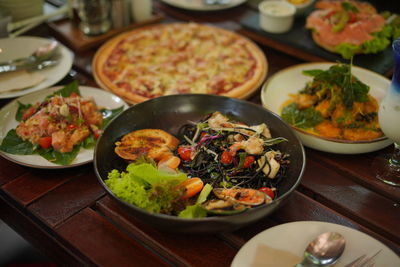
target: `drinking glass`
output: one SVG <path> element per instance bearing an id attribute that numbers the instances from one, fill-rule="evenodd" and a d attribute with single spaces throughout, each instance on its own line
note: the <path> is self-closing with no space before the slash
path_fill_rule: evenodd
<path id="1" fill-rule="evenodd" d="M 376 172 L 376 177 L 386 183 L 395 186 L 400 186 L 400 38 L 393 42 L 392 47 L 394 54 L 395 65 L 391 83 L 385 96 L 380 105 L 378 116 L 381 129 L 387 137 L 394 141 L 394 150 L 392 154 L 384 155 L 375 159 L 373 163 L 373 167 Z"/>
<path id="2" fill-rule="evenodd" d="M 106 32 L 110 29 L 111 25 L 110 18 L 110 0 L 78 0 L 78 15 L 81 20 L 80 24 L 80 28 L 85 34 L 90 35 L 96 35 L 101 34 Z"/>

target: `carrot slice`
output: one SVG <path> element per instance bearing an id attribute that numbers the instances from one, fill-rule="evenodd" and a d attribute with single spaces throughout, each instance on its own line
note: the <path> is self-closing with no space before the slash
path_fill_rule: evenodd
<path id="1" fill-rule="evenodd" d="M 196 177 L 194 178 L 190 178 L 187 180 L 179 184 L 177 187 L 178 190 L 184 190 L 184 195 L 183 193 L 182 199 L 187 199 L 199 193 L 202 189 L 204 185 L 203 181 L 200 178 Z"/>

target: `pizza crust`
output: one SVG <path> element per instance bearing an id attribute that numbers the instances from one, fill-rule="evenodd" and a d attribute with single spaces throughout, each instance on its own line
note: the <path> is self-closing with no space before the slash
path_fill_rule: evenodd
<path id="1" fill-rule="evenodd" d="M 172 23 L 170 24 L 152 25 L 137 29 L 120 35 L 109 41 L 100 48 L 95 55 L 92 66 L 93 66 L 93 73 L 96 81 L 101 87 L 118 95 L 128 102 L 133 104 L 142 102 L 151 98 L 149 98 L 124 89 L 117 86 L 104 74 L 103 67 L 117 45 L 123 40 L 134 35 L 153 28 L 154 27 L 173 27 L 177 25 L 184 27 L 191 23 Z M 218 34 L 228 34 L 243 41 L 247 49 L 251 54 L 256 63 L 253 75 L 241 85 L 221 94 L 225 96 L 245 99 L 246 98 L 253 94 L 263 82 L 267 74 L 268 68 L 267 60 L 264 54 L 258 46 L 247 38 L 227 30 L 219 28 L 203 25 L 200 27 L 207 27 L 207 29 L 211 29 Z"/>

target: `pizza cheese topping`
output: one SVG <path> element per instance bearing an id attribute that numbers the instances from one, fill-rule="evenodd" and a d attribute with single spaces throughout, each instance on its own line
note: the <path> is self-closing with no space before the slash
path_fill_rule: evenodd
<path id="1" fill-rule="evenodd" d="M 174 23 L 148 27 L 144 30 L 137 30 L 116 41 L 112 47 L 100 68 L 103 80 L 107 79 L 113 86 L 146 98 L 151 98 L 164 95 L 187 93 L 224 94 L 242 85 L 256 76 L 256 68 L 260 65 L 254 50 L 259 49 L 246 39 L 232 32 L 217 28 L 194 23 Z"/>

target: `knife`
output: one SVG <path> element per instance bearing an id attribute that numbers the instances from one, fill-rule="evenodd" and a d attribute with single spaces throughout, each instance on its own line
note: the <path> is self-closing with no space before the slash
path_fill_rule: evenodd
<path id="1" fill-rule="evenodd" d="M 20 70 L 26 70 L 30 71 L 39 70 L 52 66 L 56 65 L 59 61 L 57 60 L 44 60 L 46 61 L 38 62 L 26 62 L 22 64 L 10 64 L 0 65 L 0 73 L 2 73 Z"/>

